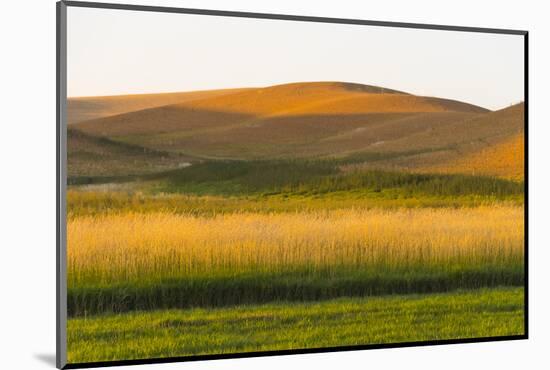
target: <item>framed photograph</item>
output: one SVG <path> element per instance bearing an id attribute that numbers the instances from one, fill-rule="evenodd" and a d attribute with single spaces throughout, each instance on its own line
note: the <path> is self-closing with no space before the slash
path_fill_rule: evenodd
<path id="1" fill-rule="evenodd" d="M 71 368 L 520 339 L 528 338 L 527 275 L 527 55 L 527 31 L 206 10 L 64 1 L 57 3 L 58 210 L 57 215 L 57 366 Z"/>

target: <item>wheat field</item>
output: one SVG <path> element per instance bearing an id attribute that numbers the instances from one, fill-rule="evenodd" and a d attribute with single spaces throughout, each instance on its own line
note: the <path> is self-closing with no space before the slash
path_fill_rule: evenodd
<path id="1" fill-rule="evenodd" d="M 373 269 L 409 269 L 417 267 L 489 264 L 493 265 L 521 263 L 523 256 L 523 208 L 499 206 L 462 209 L 343 210 L 276 214 L 235 213 L 210 217 L 175 214 L 165 212 L 145 214 L 133 213 L 78 217 L 68 220 L 68 246 L 69 286 L 76 286 L 83 282 L 110 283 L 117 281 L 138 281 L 213 274 L 227 272 L 234 274 L 253 272 L 278 272 L 296 269 L 326 269 L 342 267 Z"/>

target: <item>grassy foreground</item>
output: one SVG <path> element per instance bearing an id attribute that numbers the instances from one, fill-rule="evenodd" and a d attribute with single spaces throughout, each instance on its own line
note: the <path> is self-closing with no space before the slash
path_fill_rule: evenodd
<path id="1" fill-rule="evenodd" d="M 68 359 L 71 363 L 211 354 L 356 345 L 512 335 L 524 334 L 523 310 L 524 294 L 522 288 L 497 288 L 489 290 L 479 290 L 440 294 L 377 297 L 369 298 L 346 298 L 314 303 L 289 304 L 283 303 L 215 309 L 196 309 L 141 312 L 70 319 L 68 323 Z"/>

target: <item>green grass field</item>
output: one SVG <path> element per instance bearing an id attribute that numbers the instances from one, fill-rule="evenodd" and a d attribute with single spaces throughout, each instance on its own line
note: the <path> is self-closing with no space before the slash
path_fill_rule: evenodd
<path id="1" fill-rule="evenodd" d="M 435 340 L 456 339 L 519 335 L 524 335 L 524 297 L 522 288 L 497 288 L 441 294 L 347 298 L 308 303 L 277 303 L 255 306 L 236 306 L 228 308 L 151 311 L 70 319 L 68 323 L 68 360 L 72 363 L 129 359 L 135 359 L 289 349 L 297 349 Z"/>

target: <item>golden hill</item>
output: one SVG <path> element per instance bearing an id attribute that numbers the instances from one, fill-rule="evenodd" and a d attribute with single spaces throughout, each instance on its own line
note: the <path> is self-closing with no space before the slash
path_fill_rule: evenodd
<path id="1" fill-rule="evenodd" d="M 487 112 L 485 109 L 468 104 L 450 100 L 428 97 L 421 97 L 383 88 L 356 84 L 331 82 L 289 84 L 257 89 L 253 89 L 132 112 L 78 123 L 75 127 L 91 135 L 104 136 L 121 141 L 151 148 L 192 154 L 196 156 L 238 158 L 290 156 L 295 155 L 328 155 L 346 150 L 360 150 L 373 143 L 424 131 L 433 126 L 467 118 Z M 345 140 L 346 135 L 351 135 L 356 142 L 356 137 L 369 136 L 354 144 Z"/>
<path id="2" fill-rule="evenodd" d="M 315 82 L 279 85 L 265 88 L 188 93 L 171 97 L 180 101 L 176 104 L 170 104 L 93 119 L 71 125 L 71 129 L 89 139 L 85 144 L 81 139 L 80 151 L 87 146 L 97 149 L 98 138 L 110 144 L 101 148 L 104 157 L 116 158 L 122 148 L 126 151 L 125 158 L 136 164 L 133 172 L 149 172 L 145 157 L 127 148 L 140 148 L 144 152 L 171 154 L 177 159 L 157 163 L 164 169 L 183 160 L 221 159 L 321 158 L 325 157 L 354 158 L 351 168 L 378 168 L 469 173 L 480 171 L 481 165 L 473 165 L 473 170 L 464 163 L 478 163 L 473 157 L 495 156 L 506 149 L 490 149 L 521 133 L 523 129 L 524 104 L 520 104 L 494 112 L 472 105 L 452 100 L 417 96 L 380 87 L 338 82 Z M 85 159 L 94 155 L 81 155 L 80 168 L 86 168 Z M 135 102 L 120 105 L 117 109 L 130 109 Z M 120 160 L 115 168 L 124 172 L 124 160 Z M 151 100 L 160 104 L 165 97 L 156 97 Z M 520 169 L 509 176 L 517 178 Z"/>
<path id="3" fill-rule="evenodd" d="M 244 91 L 237 94 L 216 97 L 195 102 L 191 106 L 196 109 L 208 111 L 217 111 L 251 115 L 257 117 L 278 115 L 361 114 L 365 113 L 427 112 L 455 111 L 480 113 L 488 111 L 479 107 L 455 101 L 437 98 L 416 96 L 393 90 L 375 86 L 337 82 L 311 82 L 307 83 L 294 83 Z M 184 108 L 189 105 L 182 103 L 179 107 Z"/>

